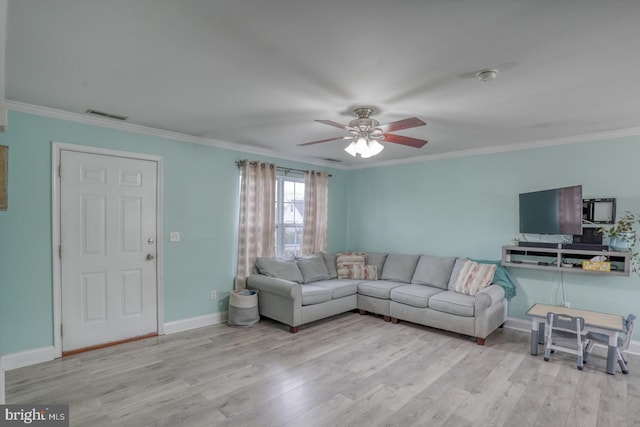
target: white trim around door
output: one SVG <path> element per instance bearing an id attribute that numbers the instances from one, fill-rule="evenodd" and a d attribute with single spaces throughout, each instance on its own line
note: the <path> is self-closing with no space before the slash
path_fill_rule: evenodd
<path id="1" fill-rule="evenodd" d="M 62 336 L 61 332 L 62 320 L 62 312 L 61 259 L 59 255 L 59 248 L 61 243 L 60 216 L 61 209 L 60 200 L 60 180 L 59 173 L 60 159 L 62 150 L 74 151 L 83 153 L 113 156 L 141 160 L 153 161 L 157 163 L 157 196 L 156 200 L 157 206 L 156 236 L 157 284 L 157 328 L 158 334 L 164 334 L 163 289 L 163 240 L 162 227 L 163 163 L 162 156 L 113 150 L 52 141 L 52 258 L 53 269 L 53 318 L 54 358 L 62 357 Z"/>

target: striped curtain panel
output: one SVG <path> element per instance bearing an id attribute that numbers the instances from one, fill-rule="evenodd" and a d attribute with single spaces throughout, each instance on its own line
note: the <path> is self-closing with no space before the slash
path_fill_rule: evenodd
<path id="1" fill-rule="evenodd" d="M 251 273 L 257 257 L 274 257 L 275 235 L 275 205 L 276 183 L 276 166 L 272 164 L 245 160 L 239 162 L 241 173 L 241 185 L 238 240 L 237 269 L 235 283 L 235 289 L 246 289 L 246 279 Z"/>
<path id="2" fill-rule="evenodd" d="M 302 254 L 308 255 L 314 253 L 327 250 L 327 228 L 328 206 L 328 184 L 329 176 L 327 172 L 313 171 L 308 171 L 305 175 L 305 189 L 303 227 Z"/>

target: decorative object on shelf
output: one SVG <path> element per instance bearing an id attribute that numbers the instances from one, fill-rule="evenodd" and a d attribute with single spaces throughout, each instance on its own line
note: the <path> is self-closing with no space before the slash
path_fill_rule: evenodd
<path id="1" fill-rule="evenodd" d="M 608 272 L 611 271 L 611 262 L 605 261 L 590 261 L 586 260 L 582 262 L 582 269 L 592 271 Z"/>
<path id="2" fill-rule="evenodd" d="M 639 241 L 638 234 L 634 227 L 635 224 L 640 224 L 640 214 L 635 214 L 627 210 L 624 215 L 619 218 L 612 226 L 606 228 L 602 227 L 598 228 L 598 232 L 602 234 L 604 238 L 610 238 L 609 245 L 613 250 L 624 252 L 630 252 L 631 256 L 631 271 L 640 275 L 640 266 Z"/>

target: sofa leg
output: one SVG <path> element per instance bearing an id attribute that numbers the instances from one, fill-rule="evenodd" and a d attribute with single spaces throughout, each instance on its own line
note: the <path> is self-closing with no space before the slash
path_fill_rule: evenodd
<path id="1" fill-rule="evenodd" d="M 362 315 L 366 315 L 367 313 L 365 310 L 359 309 L 359 314 Z"/>
<path id="2" fill-rule="evenodd" d="M 391 317 L 391 322 L 394 324 L 398 324 L 398 319 L 393 317 Z"/>
<path id="3" fill-rule="evenodd" d="M 298 331 L 298 326 L 289 326 L 289 329 L 290 333 L 297 333 Z"/>
<path id="4" fill-rule="evenodd" d="M 385 322 L 389 322 L 391 320 L 390 316 L 384 315 L 383 318 Z"/>
<path id="5" fill-rule="evenodd" d="M 476 343 L 479 345 L 484 346 L 485 344 L 485 338 L 476 337 Z"/>

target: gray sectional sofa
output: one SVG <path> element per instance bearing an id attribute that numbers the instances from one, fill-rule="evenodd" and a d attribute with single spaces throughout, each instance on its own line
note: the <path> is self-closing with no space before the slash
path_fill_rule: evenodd
<path id="1" fill-rule="evenodd" d="M 295 333 L 301 325 L 356 309 L 362 314 L 369 312 L 383 316 L 384 320 L 396 323 L 401 320 L 475 337 L 478 344 L 483 345 L 486 337 L 506 321 L 508 304 L 503 287 L 493 283 L 472 295 L 455 291 L 456 282 L 465 262 L 464 258 L 372 253 L 365 253 L 366 266 L 372 266 L 377 280 L 339 278 L 335 254 L 321 253 L 306 258 L 288 259 L 258 258 L 255 273 L 248 278 L 248 288 L 258 290 L 259 311 L 261 315 L 289 325 L 290 332 Z"/>

